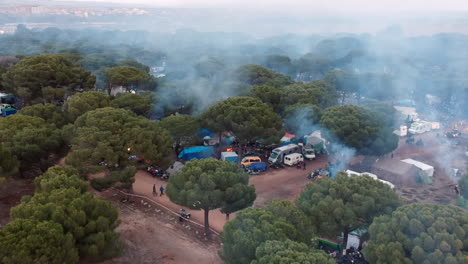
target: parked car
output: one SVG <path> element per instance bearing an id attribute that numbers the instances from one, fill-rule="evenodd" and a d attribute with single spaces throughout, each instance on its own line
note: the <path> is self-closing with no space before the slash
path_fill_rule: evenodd
<path id="1" fill-rule="evenodd" d="M 262 162 L 261 158 L 258 156 L 246 156 L 248 157 L 244 157 L 241 161 L 241 166 L 245 167 L 249 167 L 252 163 L 261 162 Z"/>
<path id="2" fill-rule="evenodd" d="M 258 172 L 265 172 L 267 169 L 267 163 L 263 162 L 257 162 L 250 164 L 247 168 L 250 170 Z"/>

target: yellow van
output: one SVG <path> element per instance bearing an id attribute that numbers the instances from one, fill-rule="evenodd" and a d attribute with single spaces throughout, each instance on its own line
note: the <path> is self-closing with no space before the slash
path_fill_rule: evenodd
<path id="1" fill-rule="evenodd" d="M 248 157 L 244 157 L 241 161 L 241 165 L 245 167 L 247 167 L 251 165 L 252 163 L 261 162 L 262 162 L 261 158 L 257 156 L 246 156 Z"/>

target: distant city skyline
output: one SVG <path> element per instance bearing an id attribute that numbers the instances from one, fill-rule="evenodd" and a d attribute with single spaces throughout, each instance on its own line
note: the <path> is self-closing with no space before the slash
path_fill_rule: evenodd
<path id="1" fill-rule="evenodd" d="M 226 8 L 256 8 L 264 10 L 279 11 L 305 11 L 304 8 L 314 10 L 318 10 L 341 13 L 347 13 L 351 12 L 358 13 L 419 12 L 417 13 L 429 12 L 468 11 L 468 1 L 464 0 L 363 0 L 264 0 L 165 0 L 97 0 L 92 2 L 114 3 L 125 4 L 140 4 L 163 7 L 186 7 L 190 8 L 199 7 Z M 88 0 L 64 0 L 64 2 L 91 2 Z M 55 0 L 59 2 L 63 0 Z"/>

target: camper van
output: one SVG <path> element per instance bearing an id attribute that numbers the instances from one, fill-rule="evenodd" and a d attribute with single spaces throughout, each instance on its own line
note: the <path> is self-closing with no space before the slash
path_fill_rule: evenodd
<path id="1" fill-rule="evenodd" d="M 298 153 L 293 153 L 291 154 L 285 155 L 284 160 L 284 164 L 286 165 L 293 166 L 299 163 L 304 161 L 304 158 L 302 154 Z"/>
<path id="2" fill-rule="evenodd" d="M 299 146 L 295 144 L 290 144 L 274 149 L 271 154 L 268 160 L 268 161 L 270 164 L 281 163 L 283 162 L 284 156 L 293 153 L 297 153 L 299 150 Z"/>

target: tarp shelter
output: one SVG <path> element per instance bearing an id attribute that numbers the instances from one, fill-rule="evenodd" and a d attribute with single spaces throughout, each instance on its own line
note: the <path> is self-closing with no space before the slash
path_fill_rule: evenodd
<path id="1" fill-rule="evenodd" d="M 381 179 L 388 181 L 398 186 L 415 186 L 417 182 L 416 180 L 418 176 L 418 169 L 414 165 L 406 163 L 396 159 L 385 159 L 375 162 L 372 166 L 370 172 L 376 175 Z"/>
<path id="2" fill-rule="evenodd" d="M 238 155 L 234 152 L 222 152 L 221 155 L 221 160 L 225 160 L 233 162 L 237 164 L 238 162 Z"/>
<path id="3" fill-rule="evenodd" d="M 175 161 L 174 164 L 169 167 L 166 171 L 167 173 L 172 174 L 176 173 L 181 170 L 184 165 L 184 164 L 178 161 Z"/>
<path id="4" fill-rule="evenodd" d="M 18 111 L 14 108 L 8 107 L 9 108 L 5 108 L 1 110 L 1 113 L 3 117 L 7 117 L 8 116 L 16 113 Z"/>
<path id="5" fill-rule="evenodd" d="M 283 143 L 293 143 L 296 138 L 296 136 L 294 134 L 286 133 L 285 134 L 281 139 L 280 142 Z"/>
<path id="6" fill-rule="evenodd" d="M 418 183 L 427 184 L 432 184 L 433 182 L 434 167 L 416 160 L 410 159 L 403 159 L 405 160 L 401 160 L 401 161 L 414 166 L 419 169 L 418 170 L 418 174 L 417 181 Z"/>
<path id="7" fill-rule="evenodd" d="M 375 180 L 379 181 L 387 185 L 391 188 L 394 189 L 395 187 L 391 182 L 380 179 L 379 179 L 377 175 L 367 172 L 363 172 L 361 173 L 349 170 L 344 171 L 350 176 L 357 175 L 355 176 L 360 176 L 367 175 Z"/>
<path id="8" fill-rule="evenodd" d="M 202 159 L 206 158 L 215 157 L 215 153 L 213 147 L 211 146 L 195 146 L 197 147 L 192 147 L 186 148 L 180 153 L 178 157 L 186 161 L 189 161 L 193 159 Z"/>
<path id="9" fill-rule="evenodd" d="M 225 144 L 228 145 L 232 145 L 235 140 L 235 137 L 233 136 L 227 136 L 224 141 L 225 141 Z"/>

